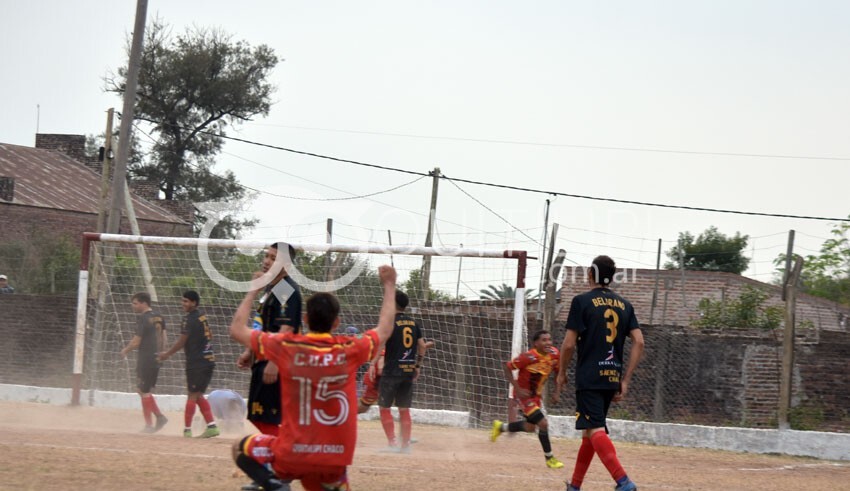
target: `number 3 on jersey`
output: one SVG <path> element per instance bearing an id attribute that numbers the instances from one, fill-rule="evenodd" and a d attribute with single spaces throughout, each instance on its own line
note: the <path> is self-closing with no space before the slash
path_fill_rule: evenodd
<path id="1" fill-rule="evenodd" d="M 619 321 L 619 317 L 615 310 L 608 308 L 604 313 L 604 317 L 606 320 L 606 326 L 609 332 L 610 333 L 606 336 L 606 340 L 609 344 L 614 342 L 617 336 L 618 330 Z"/>
<path id="2" fill-rule="evenodd" d="M 308 377 L 292 377 L 299 382 L 299 424 L 309 426 L 314 418 L 319 423 L 328 426 L 340 425 L 348 419 L 349 411 L 349 403 L 344 390 L 335 389 L 331 391 L 330 386 L 340 384 L 344 384 L 348 377 L 347 373 L 342 375 L 330 376 L 320 378 L 317 384 L 315 398 L 312 394 L 312 379 Z M 326 402 L 335 399 L 339 401 L 340 411 L 335 415 L 330 415 L 323 409 L 312 409 L 314 399 L 321 402 Z"/>

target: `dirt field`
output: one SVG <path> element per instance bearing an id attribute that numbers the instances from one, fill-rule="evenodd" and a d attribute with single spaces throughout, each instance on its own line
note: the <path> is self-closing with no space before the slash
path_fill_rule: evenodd
<path id="1" fill-rule="evenodd" d="M 182 438 L 182 414 L 168 412 L 170 423 L 157 435 L 138 434 L 142 424 L 141 412 L 19 403 L 0 403 L 0 490 L 74 490 L 93 489 L 148 490 L 237 490 L 246 481 L 230 460 L 230 445 L 239 435 L 234 434 L 206 440 Z M 575 439 L 554 439 L 555 454 L 568 465 L 563 470 L 546 469 L 536 436 L 505 437 L 492 444 L 484 430 L 464 430 L 422 425 L 414 426 L 414 434 L 419 440 L 412 455 L 381 454 L 377 450 L 386 444 L 378 422 L 361 422 L 357 453 L 349 472 L 353 490 L 559 490 L 570 473 L 579 442 Z M 811 459 L 661 447 L 618 443 L 618 452 L 625 467 L 642 490 L 662 489 L 679 490 L 721 489 L 725 490 L 792 489 L 821 490 L 846 489 L 850 480 L 850 462 L 831 462 Z M 614 484 L 597 458 L 593 463 L 583 486 L 584 491 L 611 490 Z"/>

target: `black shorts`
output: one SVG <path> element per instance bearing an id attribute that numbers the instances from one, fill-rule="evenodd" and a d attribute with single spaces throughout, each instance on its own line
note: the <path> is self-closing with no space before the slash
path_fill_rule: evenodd
<path id="1" fill-rule="evenodd" d="M 187 369 L 186 370 L 187 389 L 189 393 L 204 393 L 208 387 L 212 377 L 215 365 L 209 365 L 209 366 Z"/>
<path id="2" fill-rule="evenodd" d="M 142 393 L 150 393 L 155 386 L 156 386 L 160 364 L 154 360 L 142 362 L 137 364 L 137 388 Z"/>
<path id="3" fill-rule="evenodd" d="M 394 405 L 399 408 L 410 408 L 412 403 L 413 393 L 413 381 L 411 377 L 401 376 L 403 377 L 382 375 L 380 379 L 378 405 L 383 408 L 388 408 Z"/>
<path id="4" fill-rule="evenodd" d="M 612 400 L 617 391 L 613 390 L 580 390 L 576 392 L 576 423 L 575 428 L 579 430 L 599 428 L 604 428 L 608 433 L 606 421 L 609 408 Z"/>
<path id="5" fill-rule="evenodd" d="M 268 362 L 266 361 L 258 361 L 252 367 L 248 403 L 248 413 L 247 420 L 279 425 L 281 420 L 280 380 L 279 379 L 271 384 L 264 384 L 262 378 L 264 370 Z"/>

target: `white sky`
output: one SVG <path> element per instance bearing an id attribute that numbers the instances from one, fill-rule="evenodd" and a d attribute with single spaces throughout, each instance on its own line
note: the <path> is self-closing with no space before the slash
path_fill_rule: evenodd
<path id="1" fill-rule="evenodd" d="M 233 136 L 327 155 L 422 172 L 439 166 L 447 176 L 585 195 L 681 205 L 800 215 L 848 217 L 850 170 L 850 3 L 841 1 L 581 2 L 406 1 L 322 2 L 150 0 L 148 20 L 158 15 L 179 31 L 189 24 L 221 28 L 254 45 L 268 43 L 284 60 L 272 74 L 278 89 L 270 117 L 244 124 Z M 121 108 L 121 100 L 102 91 L 105 72 L 125 63 L 125 38 L 133 26 L 135 1 L 0 1 L 0 142 L 32 146 L 36 129 L 36 106 L 40 104 L 40 133 L 100 134 L 108 107 Z M 745 275 L 769 282 L 773 260 L 784 249 L 788 229 L 797 229 L 798 253 L 816 252 L 833 222 L 743 216 L 627 205 L 560 197 L 553 201 L 549 219 L 561 225 L 558 244 L 580 265 L 605 252 L 625 267 L 654 267 L 657 238 L 669 249 L 680 231 L 700 232 L 712 224 L 728 235 L 739 231 L 752 237 L 748 252 L 755 260 Z M 324 242 L 324 219 L 336 220 L 336 242 L 386 241 L 386 229 L 393 229 L 394 242 L 423 244 L 431 184 L 428 178 L 370 201 L 315 202 L 260 195 L 250 212 L 262 220 L 251 238 L 289 238 L 295 242 Z M 233 169 L 241 183 L 267 192 L 292 196 L 326 198 L 371 193 L 411 181 L 413 177 L 228 142 L 215 170 Z M 442 180 L 438 209 L 438 244 L 525 249 L 538 256 L 541 247 Z M 545 196 L 464 184 L 459 185 L 539 242 L 542 238 Z M 836 157 L 846 160 L 785 159 L 574 148 L 565 144 L 707 152 Z M 533 142 L 545 145 L 466 141 L 462 139 Z M 531 263 L 530 286 L 536 286 L 537 263 Z"/>

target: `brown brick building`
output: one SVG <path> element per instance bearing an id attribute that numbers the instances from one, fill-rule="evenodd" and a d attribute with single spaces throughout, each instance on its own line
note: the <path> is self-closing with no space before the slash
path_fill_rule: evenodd
<path id="1" fill-rule="evenodd" d="M 37 134 L 35 148 L 0 143 L 0 238 L 0 242 L 12 239 L 23 239 L 37 232 L 69 237 L 79 243 L 83 232 L 96 231 L 101 183 L 101 165 L 97 158 L 85 154 L 85 137 L 81 135 L 65 135 Z M 142 187 L 131 190 L 134 207 L 142 235 L 192 236 L 192 204 L 157 200 L 157 190 Z M 130 233 L 130 226 L 126 218 L 121 218 L 120 233 Z"/>

